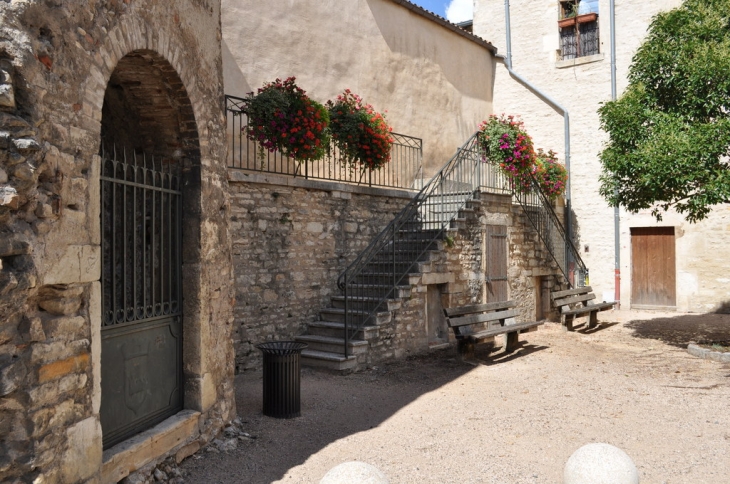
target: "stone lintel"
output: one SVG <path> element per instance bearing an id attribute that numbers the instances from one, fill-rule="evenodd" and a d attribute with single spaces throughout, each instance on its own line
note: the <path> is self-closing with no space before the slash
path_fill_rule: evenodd
<path id="1" fill-rule="evenodd" d="M 426 273 L 421 276 L 421 284 L 425 285 L 438 284 L 444 284 L 451 283 L 455 282 L 455 277 L 453 272 L 447 272 L 445 273 Z"/>

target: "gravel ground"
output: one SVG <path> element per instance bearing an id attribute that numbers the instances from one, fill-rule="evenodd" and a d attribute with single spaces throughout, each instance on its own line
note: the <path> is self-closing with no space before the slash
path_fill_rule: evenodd
<path id="1" fill-rule="evenodd" d="M 692 333 L 693 324 L 702 333 L 730 340 L 730 315 L 666 315 L 615 311 L 602 313 L 602 324 L 597 331 L 565 333 L 558 324 L 547 323 L 538 331 L 520 336 L 524 343 L 514 354 L 489 353 L 483 344 L 475 362 L 462 362 L 451 348 L 345 376 L 304 369 L 302 373 L 302 417 L 289 420 L 274 419 L 261 415 L 261 372 L 247 373 L 236 378 L 238 411 L 245 436 L 236 439 L 237 449 L 221 452 L 212 446 L 181 464 L 185 483 L 316 483 L 336 464 L 355 459 L 375 465 L 389 477 L 391 483 L 441 483 L 560 484 L 565 462 L 576 449 L 589 442 L 607 442 L 624 450 L 635 461 L 643 483 L 730 483 L 730 365 L 694 358 L 683 349 L 684 341 L 703 339 Z"/>

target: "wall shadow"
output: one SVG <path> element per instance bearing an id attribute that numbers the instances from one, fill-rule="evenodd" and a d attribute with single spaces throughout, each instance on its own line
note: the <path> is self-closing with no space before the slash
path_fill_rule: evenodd
<path id="1" fill-rule="evenodd" d="M 655 339 L 676 347 L 685 348 L 691 342 L 730 341 L 730 314 L 712 313 L 705 314 L 684 314 L 671 317 L 665 317 L 646 320 L 631 320 L 626 326 L 634 331 L 633 336 L 640 338 Z"/>
<path id="2" fill-rule="evenodd" d="M 301 378 L 301 417 L 287 420 L 267 417 L 262 415 L 262 375 L 261 371 L 244 373 L 236 377 L 236 399 L 238 415 L 243 422 L 243 430 L 255 438 L 249 441 L 241 442 L 236 450 L 229 453 L 208 452 L 198 465 L 195 456 L 182 464 L 186 484 L 212 482 L 206 470 L 214 467 L 223 472 L 216 472 L 215 483 L 268 483 L 279 480 L 292 468 L 303 464 L 316 453 L 338 440 L 376 427 L 423 395 L 434 391 L 475 369 L 475 367 L 461 361 L 453 347 L 399 361 L 376 366 L 368 370 L 343 376 L 303 367 Z M 507 358 L 512 359 L 536 349 L 523 348 Z M 228 476 L 224 479 L 217 478 L 224 473 Z"/>

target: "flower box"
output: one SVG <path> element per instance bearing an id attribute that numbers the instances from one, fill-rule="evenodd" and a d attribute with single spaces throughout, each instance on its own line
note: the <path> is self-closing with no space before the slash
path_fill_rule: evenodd
<path id="1" fill-rule="evenodd" d="M 559 28 L 565 28 L 572 27 L 574 26 L 576 22 L 576 18 L 574 17 L 569 17 L 571 18 L 566 18 L 558 20 L 558 24 Z"/>
<path id="2" fill-rule="evenodd" d="M 582 23 L 594 22 L 597 20 L 598 14 L 596 13 L 589 13 L 587 14 L 577 15 L 576 19 L 579 24 Z"/>

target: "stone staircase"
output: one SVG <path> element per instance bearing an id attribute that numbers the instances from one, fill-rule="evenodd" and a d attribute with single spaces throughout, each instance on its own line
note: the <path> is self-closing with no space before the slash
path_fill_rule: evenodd
<path id="1" fill-rule="evenodd" d="M 386 247 L 374 257 L 350 286 L 362 296 L 349 299 L 350 326 L 361 326 L 353 338 L 347 344 L 349 356 L 345 356 L 344 296 L 340 295 L 331 297 L 330 306 L 320 311 L 320 320 L 309 323 L 306 334 L 295 337 L 297 341 L 306 343 L 310 346 L 302 352 L 302 365 L 345 372 L 354 370 L 367 364 L 369 347 L 377 341 L 381 332 L 388 326 L 396 323 L 399 311 L 403 304 L 426 278 L 445 273 L 447 269 L 448 240 L 452 240 L 459 228 L 465 224 L 467 217 L 474 216 L 476 205 L 482 202 L 478 199 L 468 199 L 462 192 L 445 198 L 445 203 L 427 204 L 425 209 L 432 211 L 428 219 L 430 223 L 410 222 L 403 226 L 394 243 Z M 439 209 L 454 211 L 453 204 L 466 204 L 450 222 L 446 219 L 448 229 L 434 228 L 433 220 L 442 219 Z M 415 261 L 403 256 L 413 254 L 415 246 L 421 257 Z M 393 272 L 401 282 L 393 291 Z M 364 321 L 372 313 L 372 317 Z"/>

